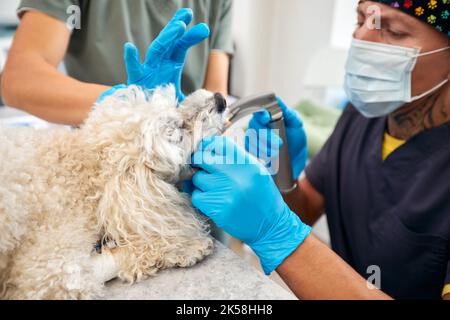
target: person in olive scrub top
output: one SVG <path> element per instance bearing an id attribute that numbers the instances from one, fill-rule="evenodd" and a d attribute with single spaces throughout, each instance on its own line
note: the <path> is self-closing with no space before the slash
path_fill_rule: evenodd
<path id="1" fill-rule="evenodd" d="M 51 122 L 73 125 L 81 124 L 99 96 L 117 83 L 126 83 L 127 77 L 123 63 L 124 43 L 131 42 L 138 48 L 142 59 L 150 44 L 169 21 L 177 10 L 183 7 L 192 8 L 194 15 L 193 25 L 204 21 L 211 29 L 210 38 L 191 49 L 183 72 L 182 89 L 186 94 L 201 88 L 227 95 L 229 60 L 233 50 L 231 36 L 232 0 L 135 0 L 131 1 L 85 0 L 43 0 L 39 1 L 23 0 L 18 9 L 18 14 L 21 19 L 3 76 L 2 97 L 7 105 L 19 108 Z M 65 25 L 75 11 L 70 10 L 74 4 L 80 8 L 81 24 L 79 29 L 71 30 Z M 56 69 L 63 60 L 69 76 L 64 75 Z"/>

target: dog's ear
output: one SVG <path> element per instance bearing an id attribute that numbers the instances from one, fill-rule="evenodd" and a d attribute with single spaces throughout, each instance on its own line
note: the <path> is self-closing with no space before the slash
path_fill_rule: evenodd
<path id="1" fill-rule="evenodd" d="M 155 175 L 142 164 L 128 166 L 123 170 L 119 170 L 115 176 L 111 178 L 105 186 L 98 208 L 99 231 L 108 239 L 113 240 L 120 246 L 127 246 L 137 242 L 154 243 L 159 243 L 161 239 L 180 236 L 181 231 L 184 235 L 188 233 L 197 234 L 203 228 L 203 224 L 190 205 L 190 200 L 184 195 L 178 192 L 175 186 L 164 181 Z"/>
<path id="2" fill-rule="evenodd" d="M 156 124 L 145 126 L 142 133 L 143 139 L 143 147 L 144 151 L 142 157 L 143 161 L 148 168 L 158 176 L 167 181 L 176 184 L 180 168 L 186 163 L 187 153 L 189 150 L 188 146 L 189 138 L 184 129 L 184 122 L 178 115 L 165 118 L 160 121 Z"/>

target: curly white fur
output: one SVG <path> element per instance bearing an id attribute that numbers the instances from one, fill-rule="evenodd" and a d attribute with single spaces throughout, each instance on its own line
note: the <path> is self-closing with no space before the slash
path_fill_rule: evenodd
<path id="1" fill-rule="evenodd" d="M 38 131 L 30 129 L 0 129 L 0 297 L 10 299 L 86 299 L 101 295 L 103 283 L 117 267 L 118 276 L 129 282 L 139 281 L 164 268 L 191 266 L 212 252 L 213 243 L 209 237 L 207 225 L 192 207 L 189 198 L 175 187 L 179 176 L 201 139 L 221 129 L 222 118 L 212 93 L 200 90 L 188 97 L 182 105 L 178 106 L 173 86 L 169 86 L 147 93 L 136 87 L 120 90 L 95 107 L 81 129 L 72 131 L 61 129 Z M 99 255 L 93 252 L 93 247 L 100 238 L 105 242 L 115 242 L 115 248 L 104 250 L 99 262 Z"/>

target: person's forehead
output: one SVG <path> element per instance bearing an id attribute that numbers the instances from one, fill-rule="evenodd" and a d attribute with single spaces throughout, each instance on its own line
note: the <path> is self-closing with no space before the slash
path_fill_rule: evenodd
<path id="1" fill-rule="evenodd" d="M 420 21 L 400 11 L 385 4 L 380 4 L 382 3 L 375 2 L 368 0 L 360 0 L 358 4 L 357 11 L 365 15 L 373 15 L 374 11 L 368 11 L 370 6 L 376 6 L 380 9 L 379 12 L 381 16 L 381 21 L 385 20 L 385 22 L 389 22 L 393 21 L 404 24 L 409 27 L 416 27 L 420 25 Z"/>

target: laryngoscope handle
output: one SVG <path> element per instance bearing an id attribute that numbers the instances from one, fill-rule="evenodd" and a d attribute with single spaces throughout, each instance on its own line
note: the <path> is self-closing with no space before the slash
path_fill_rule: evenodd
<path id="1" fill-rule="evenodd" d="M 278 170 L 274 177 L 274 180 L 280 192 L 284 194 L 292 191 L 296 188 L 297 184 L 293 176 L 291 161 L 289 153 L 288 143 L 287 138 L 285 125 L 283 116 L 281 118 L 270 123 L 270 128 L 273 129 L 278 130 L 278 134 L 284 143 L 279 151 L 278 164 Z"/>

